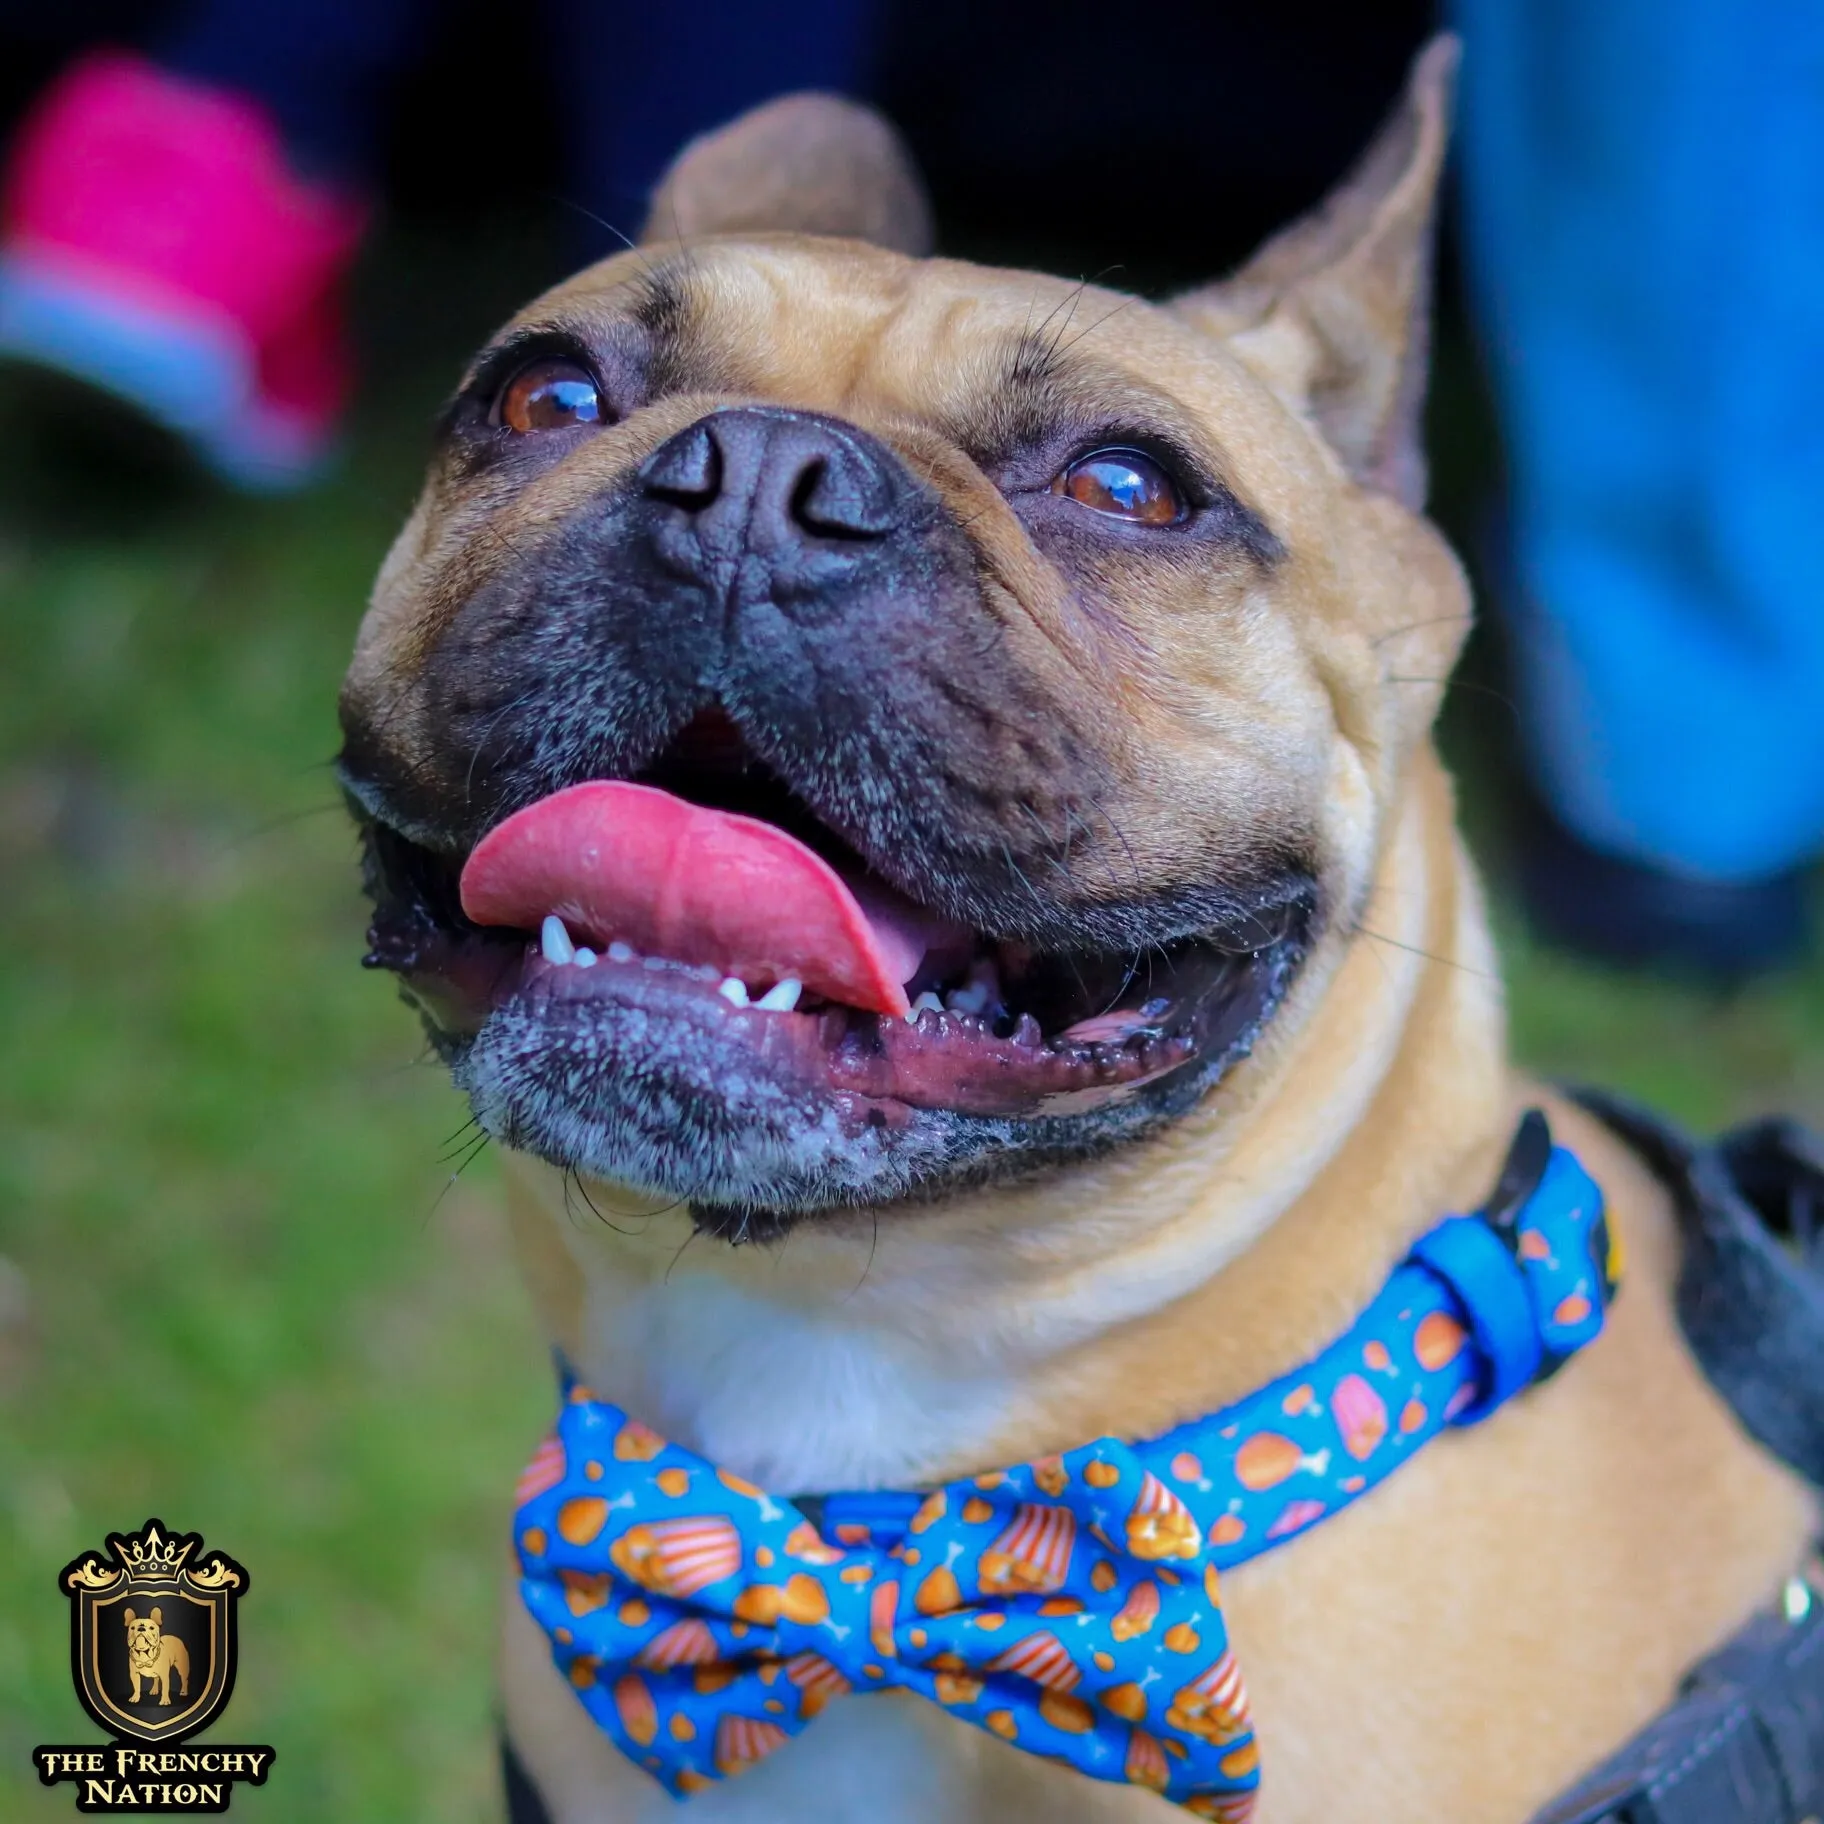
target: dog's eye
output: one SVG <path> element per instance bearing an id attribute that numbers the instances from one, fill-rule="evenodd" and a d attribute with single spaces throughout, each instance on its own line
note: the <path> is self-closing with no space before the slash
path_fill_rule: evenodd
<path id="1" fill-rule="evenodd" d="M 502 389 L 497 406 L 498 422 L 514 433 L 523 434 L 600 423 L 604 416 L 602 401 L 594 378 L 582 366 L 563 359 L 543 358 L 524 368 Z"/>
<path id="2" fill-rule="evenodd" d="M 1117 448 L 1097 450 L 1075 460 L 1053 481 L 1052 490 L 1089 509 L 1151 526 L 1171 526 L 1186 518 L 1187 507 L 1181 491 L 1160 463 L 1141 451 Z"/>

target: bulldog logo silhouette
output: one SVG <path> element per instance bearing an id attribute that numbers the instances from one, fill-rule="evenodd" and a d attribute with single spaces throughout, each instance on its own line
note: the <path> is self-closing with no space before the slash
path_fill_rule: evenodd
<path id="1" fill-rule="evenodd" d="M 191 1671 L 187 1648 L 180 1638 L 163 1634 L 163 1608 L 154 1605 L 148 1616 L 140 1617 L 129 1607 L 123 1617 L 127 1635 L 129 1666 L 132 1688 L 129 1701 L 136 1705 L 142 1702 L 142 1684 L 156 1690 L 159 1705 L 168 1706 L 171 1700 L 171 1679 L 177 1677 L 179 1696 L 187 1695 Z"/>

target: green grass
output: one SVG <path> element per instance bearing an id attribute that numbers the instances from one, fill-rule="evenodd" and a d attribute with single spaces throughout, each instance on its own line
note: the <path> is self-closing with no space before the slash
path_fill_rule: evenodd
<path id="1" fill-rule="evenodd" d="M 100 499 L 0 501 L 0 1357 L 0 1817 L 73 1816 L 71 1790 L 38 1788 L 28 1758 L 34 1743 L 95 1738 L 70 1691 L 66 1618 L 54 1575 L 69 1554 L 152 1514 L 203 1533 L 250 1567 L 239 1690 L 215 1736 L 276 1745 L 279 1772 L 234 1810 L 279 1821 L 495 1818 L 490 1628 L 512 1478 L 546 1421 L 549 1377 L 500 1229 L 486 1160 L 443 1197 L 445 1140 L 465 1116 L 385 981 L 358 968 L 363 926 L 350 833 L 332 787 L 335 691 L 373 568 L 408 504 L 430 410 L 457 357 L 448 333 L 440 350 L 387 380 L 343 476 L 298 503 L 248 506 L 194 496 L 153 511 L 133 475 L 111 477 Z"/>
<path id="2" fill-rule="evenodd" d="M 138 515 L 120 484 L 80 513 L 0 501 L 0 1501 L 0 1816 L 30 1820 L 73 1816 L 70 1792 L 39 1789 L 27 1761 L 34 1743 L 94 1738 L 69 1689 L 65 1608 L 53 1575 L 70 1554 L 152 1514 L 203 1532 L 250 1567 L 240 1690 L 217 1736 L 277 1745 L 273 1784 L 236 1800 L 236 1813 L 271 1820 L 469 1820 L 496 1816 L 490 1694 L 492 1619 L 510 1484 L 546 1417 L 546 1365 L 506 1253 L 486 1161 L 442 1199 L 444 1142 L 464 1117 L 384 983 L 357 968 L 362 926 L 351 847 L 324 764 L 334 748 L 333 701 L 368 579 L 413 488 L 423 422 L 462 345 L 492 314 L 472 295 L 421 335 L 415 305 L 440 294 L 425 280 L 380 323 L 379 390 L 344 475 L 307 500 L 259 507 L 201 499 Z M 1586 970 L 1511 942 L 1515 1032 L 1522 1055 L 1551 1070 L 1626 1087 L 1702 1124 L 1777 1102 L 1824 1113 L 1824 966 L 1726 1002 Z M 524 264 L 501 280 L 505 300 L 533 283 Z"/>

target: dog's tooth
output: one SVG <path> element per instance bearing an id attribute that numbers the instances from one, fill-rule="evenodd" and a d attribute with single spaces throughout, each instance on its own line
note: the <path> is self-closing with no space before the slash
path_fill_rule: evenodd
<path id="1" fill-rule="evenodd" d="M 943 1003 L 934 992 L 927 990 L 922 992 L 911 1004 L 904 1018 L 908 1024 L 917 1024 L 922 1013 L 933 1012 L 941 1014 L 944 1010 Z"/>
<path id="2" fill-rule="evenodd" d="M 802 983 L 795 978 L 787 977 L 782 979 L 764 994 L 754 1005 L 763 1010 L 791 1012 L 795 1009 L 802 993 Z"/>
<path id="3" fill-rule="evenodd" d="M 638 953 L 629 945 L 620 939 L 609 942 L 606 953 L 609 959 L 618 964 L 624 964 L 635 960 Z"/>
<path id="4" fill-rule="evenodd" d="M 720 982 L 716 992 L 736 1008 L 747 1008 L 751 1002 L 746 985 L 738 978 L 729 975 Z"/>
<path id="5" fill-rule="evenodd" d="M 572 962 L 577 952 L 562 918 L 555 914 L 545 916 L 541 926 L 541 950 L 547 962 L 560 965 Z"/>
<path id="6" fill-rule="evenodd" d="M 589 968 L 594 966 L 598 959 L 597 954 L 593 949 L 585 946 L 578 946 L 575 951 L 574 958 L 575 965 L 580 968 Z"/>
<path id="7" fill-rule="evenodd" d="M 1012 1035 L 1013 1042 L 1023 1048 L 1034 1049 L 1042 1044 L 1042 1031 L 1038 1022 L 1030 1013 L 1022 1013 L 1017 1020 Z"/>
<path id="8" fill-rule="evenodd" d="M 980 1014 L 988 1004 L 990 990 L 985 981 L 972 980 L 966 987 L 952 991 L 947 997 L 946 1004 L 952 1011 L 967 1014 Z"/>
<path id="9" fill-rule="evenodd" d="M 688 971 L 697 979 L 712 983 L 720 980 L 721 972 L 714 965 L 704 964 L 696 966 Z"/>

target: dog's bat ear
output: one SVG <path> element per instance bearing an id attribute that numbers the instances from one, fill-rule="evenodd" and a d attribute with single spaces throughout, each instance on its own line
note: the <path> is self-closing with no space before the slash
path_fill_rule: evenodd
<path id="1" fill-rule="evenodd" d="M 150 1612 L 150 1619 L 154 1625 L 162 1626 L 162 1606 L 154 1606 Z"/>
<path id="2" fill-rule="evenodd" d="M 124 1612 L 123 1619 L 124 1625 L 130 1626 L 136 1621 L 136 1612 L 131 1608 L 127 1608 Z"/>
<path id="3" fill-rule="evenodd" d="M 798 93 L 766 104 L 687 144 L 655 191 L 641 242 L 690 239 L 711 234 L 786 231 L 860 239 L 910 255 L 926 255 L 932 246 L 931 211 L 911 157 L 895 129 L 875 111 L 832 94 Z"/>
<path id="4" fill-rule="evenodd" d="M 1460 47 L 1453 35 L 1433 37 L 1414 63 L 1403 98 L 1355 168 L 1319 208 L 1270 239 L 1237 273 L 1174 300 L 1173 309 L 1191 323 L 1221 337 L 1280 392 L 1306 409 L 1354 477 L 1419 509 L 1427 491 L 1421 420 L 1429 351 L 1430 287 L 1436 193 L 1446 150 L 1450 105 Z"/>

